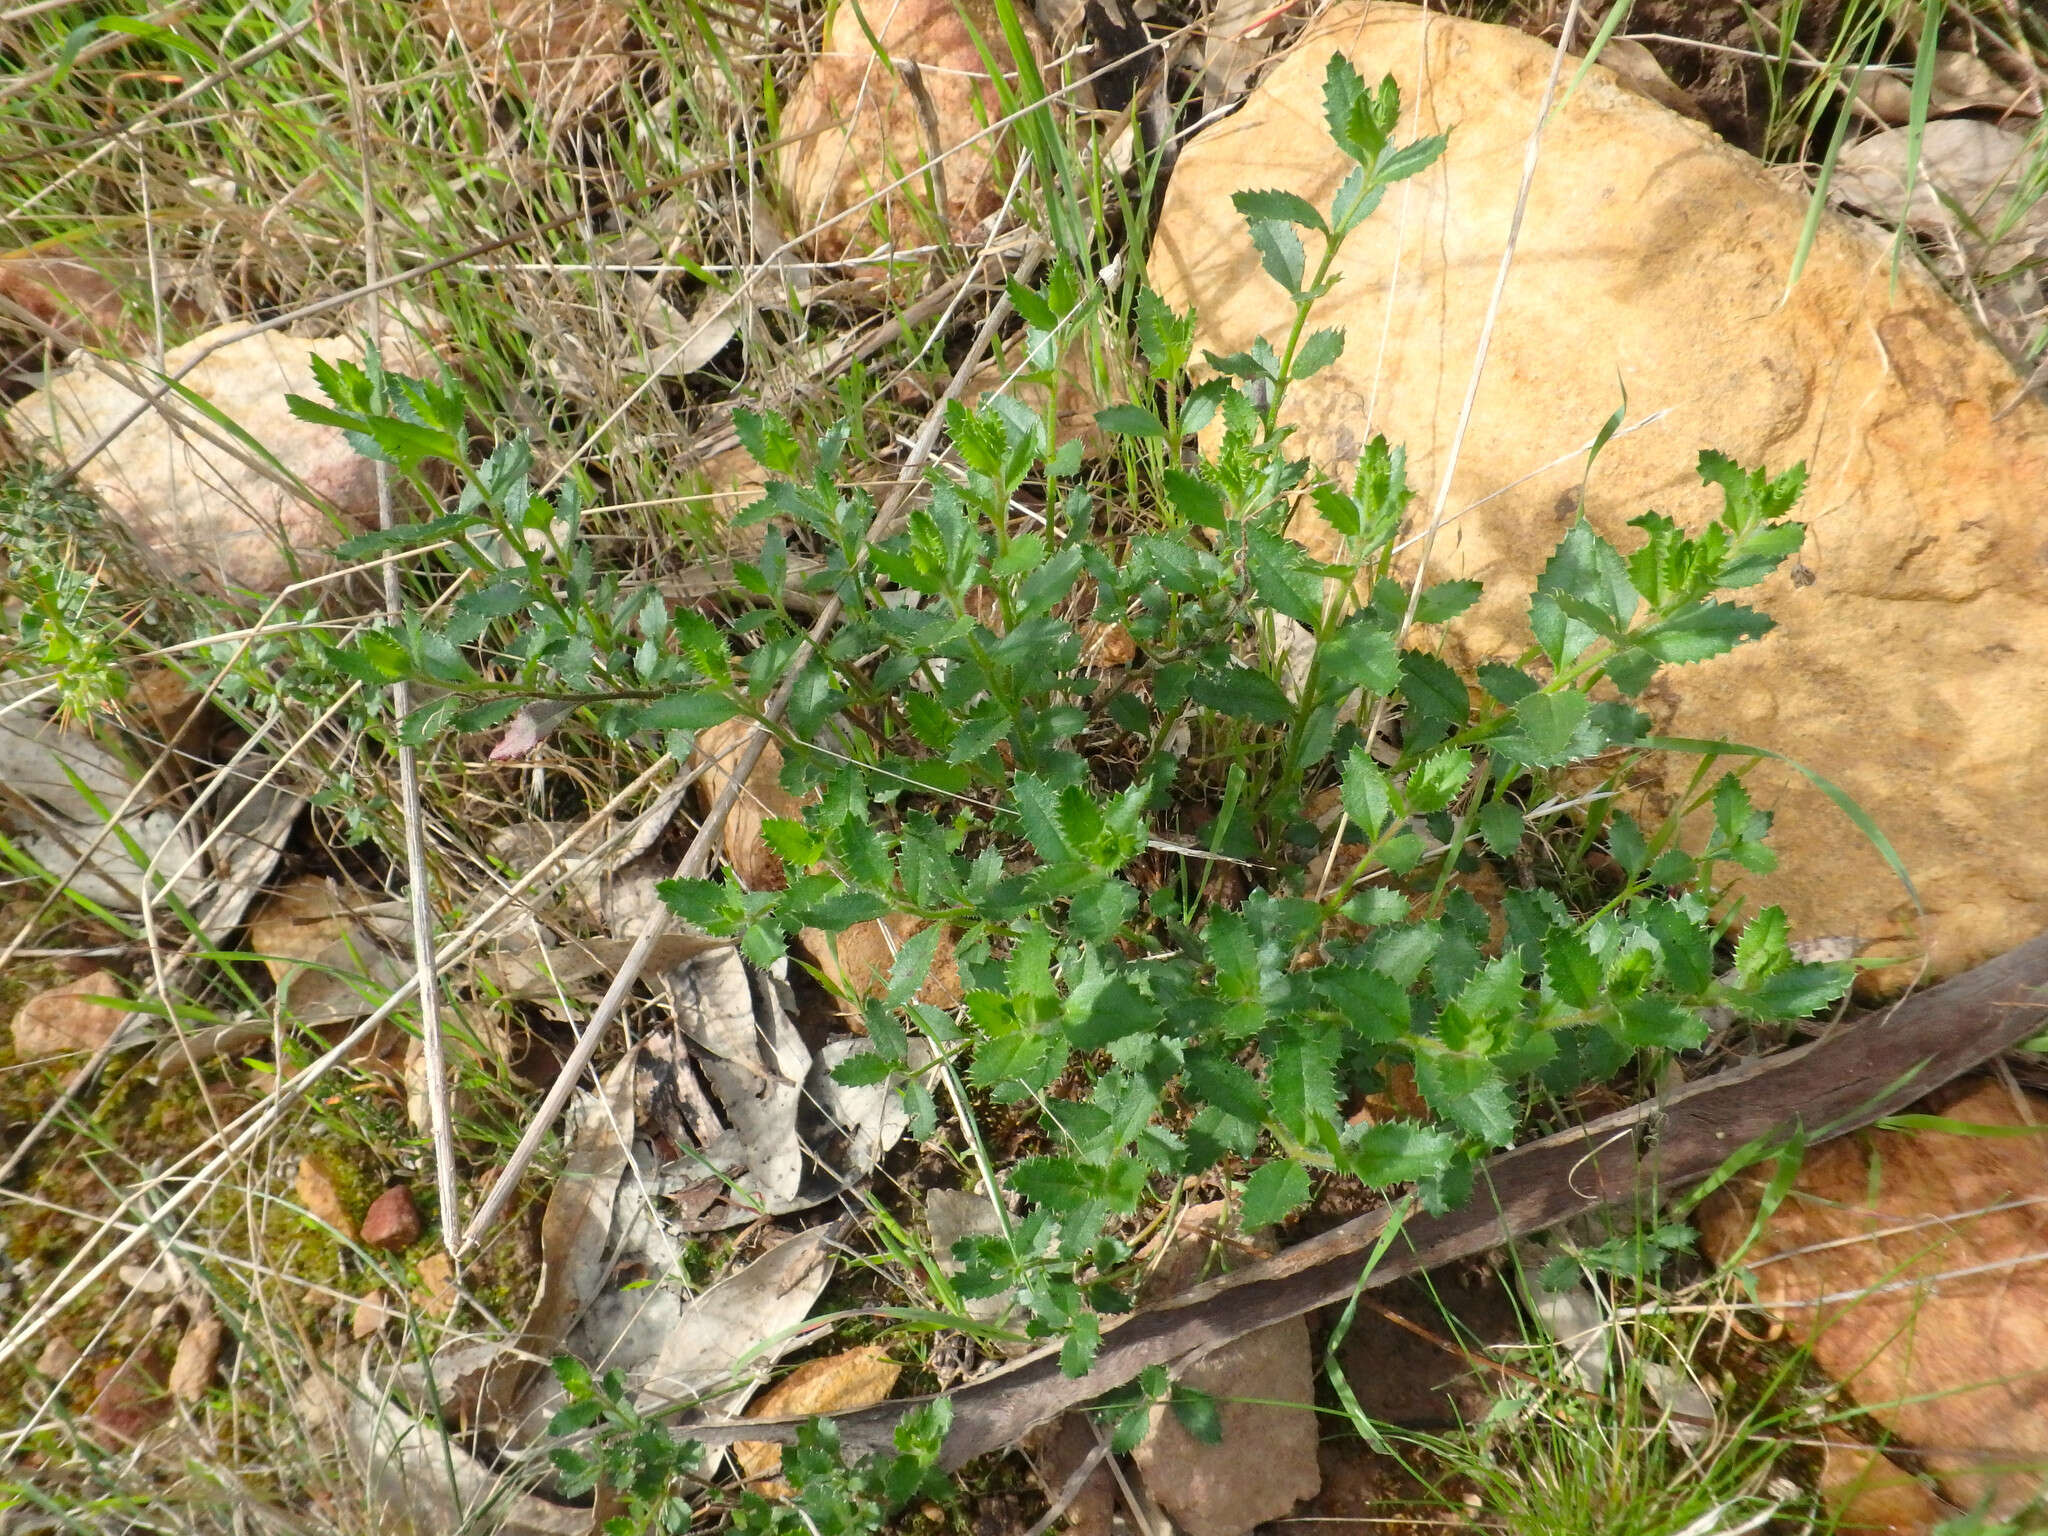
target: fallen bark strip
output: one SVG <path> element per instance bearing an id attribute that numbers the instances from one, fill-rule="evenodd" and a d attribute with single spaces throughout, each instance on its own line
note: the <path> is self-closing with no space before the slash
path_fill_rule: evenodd
<path id="1" fill-rule="evenodd" d="M 1746 1145 L 1787 1141 L 1797 1133 L 1816 1143 L 1868 1125 L 2048 1027 L 2048 933 L 2003 956 L 1807 1045 L 1699 1080 L 1666 1097 L 1514 1149 L 1484 1164 L 1472 1202 L 1440 1217 L 1413 1216 L 1363 1284 L 1369 1288 L 1453 1261 L 1604 1207 L 1640 1199 L 1646 1206 L 1710 1176 Z M 1167 1364 L 1348 1297 L 1357 1285 L 1388 1219 L 1376 1211 L 1105 1328 L 1095 1366 L 1080 1379 L 1061 1374 L 1056 1349 L 1030 1355 L 951 1394 L 954 1415 L 941 1462 L 948 1470 L 1018 1440 L 1030 1428 L 1134 1379 L 1150 1365 Z M 835 1417 L 848 1448 L 883 1449 L 911 1401 L 901 1400 Z M 708 1441 L 793 1435 L 795 1421 L 751 1420 L 740 1426 L 692 1426 L 689 1435 Z"/>

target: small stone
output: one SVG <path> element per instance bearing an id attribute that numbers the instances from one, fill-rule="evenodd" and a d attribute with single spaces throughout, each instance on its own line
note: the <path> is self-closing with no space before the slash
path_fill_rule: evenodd
<path id="1" fill-rule="evenodd" d="M 402 1184 L 388 1189 L 372 1203 L 363 1220 L 360 1237 L 365 1246 L 390 1251 L 402 1250 L 417 1241 L 423 1229 L 420 1215 L 408 1188 Z"/>
<path id="2" fill-rule="evenodd" d="M 178 1402 L 192 1404 L 203 1398 L 213 1385 L 227 1336 L 225 1327 L 218 1318 L 209 1314 L 194 1320 L 182 1337 L 169 1374 L 169 1393 Z"/>
<path id="3" fill-rule="evenodd" d="M 336 1232 L 345 1241 L 353 1241 L 357 1233 L 356 1224 L 345 1208 L 333 1175 L 318 1157 L 306 1154 L 300 1161 L 294 1185 L 295 1197 L 308 1215 Z"/>
<path id="4" fill-rule="evenodd" d="M 414 1296 L 424 1311 L 437 1318 L 445 1318 L 452 1313 L 459 1297 L 454 1262 L 446 1253 L 436 1253 L 421 1262 L 417 1268 L 421 1286 Z"/>
<path id="5" fill-rule="evenodd" d="M 38 1356 L 34 1368 L 39 1375 L 50 1381 L 60 1380 L 70 1373 L 82 1358 L 82 1353 L 66 1336 L 59 1334 L 50 1338 Z"/>
<path id="6" fill-rule="evenodd" d="M 94 1052 L 111 1037 L 127 1013 L 124 1006 L 100 1000 L 122 997 L 122 981 L 110 971 L 100 970 L 74 981 L 41 992 L 21 1004 L 11 1024 L 15 1056 L 21 1061 Z"/>
<path id="7" fill-rule="evenodd" d="M 357 1342 L 363 1342 L 378 1333 L 393 1316 L 386 1293 L 379 1288 L 365 1295 L 354 1308 L 351 1321 L 351 1336 Z"/>
<path id="8" fill-rule="evenodd" d="M 154 1354 L 142 1354 L 109 1363 L 96 1374 L 90 1418 L 107 1443 L 130 1445 L 144 1437 L 170 1416 L 174 1405 L 165 1390 L 162 1363 Z"/>

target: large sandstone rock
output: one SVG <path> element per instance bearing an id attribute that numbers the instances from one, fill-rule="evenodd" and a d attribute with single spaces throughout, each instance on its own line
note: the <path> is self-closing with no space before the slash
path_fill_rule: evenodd
<path id="1" fill-rule="evenodd" d="M 1746 1174 L 1700 1207 L 1703 1250 L 1718 1264 L 1741 1264 L 1753 1273 L 1758 1304 L 1781 1318 L 1791 1338 L 1874 1420 L 1920 1457 L 1956 1505 L 2008 1519 L 2041 1490 L 2048 1459 L 2048 1276 L 2040 1261 L 2048 1231 L 2048 1140 L 2033 1132 L 2048 1120 L 2048 1099 L 1983 1081 L 1947 1089 L 1925 1107 L 1964 1127 L 1992 1127 L 1990 1134 L 1877 1130 L 1808 1151 L 1793 1189 L 1750 1242 L 1768 1172 Z M 1850 1454 L 1828 1482 L 1897 1489 L 1899 1474 Z"/>
<path id="2" fill-rule="evenodd" d="M 1848 788 L 1898 847 L 1928 907 L 1922 920 L 1877 854 L 1815 790 L 1775 764 L 1752 781 L 1778 813 L 1779 872 L 1749 885 L 1753 899 L 1781 902 L 1805 934 L 1855 935 L 1869 953 L 1927 952 L 1944 972 L 1996 955 L 2048 926 L 2048 841 L 2035 835 L 2048 793 L 2048 408 L 2014 397 L 2017 379 L 1950 301 L 1908 266 L 1894 280 L 1885 241 L 1828 215 L 1798 286 L 1786 287 L 1808 200 L 1700 126 L 1628 91 L 1596 67 L 1551 118 L 1470 431 L 1456 464 L 1433 572 L 1487 580 L 1488 598 L 1458 625 L 1452 659 L 1469 664 L 1522 649 L 1526 595 L 1572 513 L 1586 444 L 1626 391 L 1631 419 L 1662 418 L 1609 444 L 1591 478 L 1588 513 L 1603 533 L 1633 548 L 1626 519 L 1654 506 L 1696 526 L 1719 506 L 1693 474 L 1705 446 L 1778 470 L 1804 459 L 1812 472 L 1803 563 L 1751 594 L 1781 625 L 1764 640 L 1706 665 L 1666 670 L 1647 702 L 1662 729 L 1781 750 Z M 1245 185 L 1286 187 L 1325 206 L 1345 167 L 1322 125 L 1320 83 L 1328 56 L 1341 48 L 1370 80 L 1391 71 L 1402 84 L 1406 133 L 1452 130 L 1439 166 L 1394 190 L 1344 253 L 1340 284 L 1315 321 L 1347 328 L 1342 362 L 1288 394 L 1297 446 L 1326 464 L 1347 465 L 1374 431 L 1407 444 L 1421 521 L 1444 469 L 1550 62 L 1550 48 L 1515 31 L 1396 6 L 1346 3 L 1329 12 L 1236 115 L 1203 133 L 1184 153 L 1170 188 L 1150 265 L 1168 300 L 1200 308 L 1199 344 L 1222 352 L 1283 334 L 1288 310 L 1258 264 L 1228 197 Z M 1327 550 L 1329 532 L 1311 517 L 1297 531 Z M 1661 787 L 1678 788 L 1693 765 L 1676 762 Z"/>
<path id="3" fill-rule="evenodd" d="M 166 577 L 217 589 L 274 593 L 295 577 L 317 576 L 332 568 L 331 550 L 343 537 L 375 523 L 375 468 L 335 429 L 298 421 L 285 403 L 291 393 L 324 400 L 310 367 L 312 357 L 362 362 L 362 343 L 351 337 L 311 340 L 270 331 L 206 351 L 243 326 L 210 331 L 165 354 L 165 370 L 173 375 L 196 355 L 207 354 L 180 383 L 236 424 L 287 473 L 281 474 L 174 395 L 170 403 L 198 432 L 153 409 L 145 412 L 86 465 L 79 478 L 159 559 Z M 9 432 L 53 458 L 67 461 L 133 412 L 139 397 L 106 361 L 86 355 L 45 389 L 23 399 L 5 418 Z M 386 363 L 417 373 L 423 358 L 386 342 Z M 288 485 L 294 475 L 313 500 Z"/>
<path id="4" fill-rule="evenodd" d="M 781 121 L 785 145 L 777 154 L 774 169 L 814 255 L 826 261 L 891 248 L 924 246 L 943 235 L 962 242 L 1002 201 L 995 173 L 1000 136 L 985 131 L 1002 116 L 996 89 L 974 37 L 978 33 L 997 59 L 1003 58 L 1002 36 L 990 0 L 841 0 L 830 19 L 821 53 L 794 89 Z M 932 122 L 925 123 L 918 98 L 920 90 L 930 105 Z M 907 68 L 915 68 L 916 89 L 904 77 Z"/>

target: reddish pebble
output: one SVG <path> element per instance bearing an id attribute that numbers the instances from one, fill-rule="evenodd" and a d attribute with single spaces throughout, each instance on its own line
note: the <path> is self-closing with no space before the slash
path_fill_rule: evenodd
<path id="1" fill-rule="evenodd" d="M 365 1246 L 393 1251 L 404 1249 L 419 1239 L 423 1229 L 421 1218 L 408 1189 L 401 1185 L 388 1189 L 371 1204 L 360 1227 L 360 1240 Z"/>

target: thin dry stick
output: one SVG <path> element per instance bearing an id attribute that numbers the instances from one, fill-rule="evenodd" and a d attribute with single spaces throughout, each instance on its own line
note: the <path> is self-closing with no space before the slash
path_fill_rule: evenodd
<path id="1" fill-rule="evenodd" d="M 480 1208 L 450 1252 L 457 1257 L 474 1244 L 503 1211 L 637 981 L 670 918 L 666 910 L 658 907 L 648 917 L 544 1100 Z M 742 747 L 732 770 L 678 866 L 675 878 L 695 878 L 708 866 L 712 850 L 768 744 L 771 727 L 779 721 L 810 657 L 835 625 L 843 605 L 836 595 L 824 606 Z M 958 398 L 1010 308 L 1007 298 L 997 301 L 940 399 L 932 407 L 898 474 L 899 485 L 879 513 L 860 549 L 862 559 L 873 541 L 883 537 L 918 482 L 916 475 L 935 448 L 948 403 Z M 1021 266 L 1018 281 L 1028 283 L 1045 251 L 1039 243 Z"/>
<path id="2" fill-rule="evenodd" d="M 404 723 L 412 708 L 410 681 L 401 677 L 392 683 L 392 704 L 399 734 L 398 764 L 410 915 L 431 1139 L 435 1160 L 437 1199 L 442 1230 L 450 1230 L 459 1219 L 454 1134 L 435 947 L 435 929 L 425 831 L 425 819 L 416 748 L 404 739 Z M 380 219 L 368 154 L 359 159 L 364 228 L 365 278 L 375 282 L 381 266 Z M 380 529 L 391 530 L 395 521 L 389 465 L 379 458 L 373 465 Z M 401 622 L 403 600 L 398 563 L 390 562 L 383 570 L 383 596 L 387 615 L 393 626 Z M 370 141 L 359 94 L 350 79 L 349 101 L 359 143 Z M 373 338 L 381 332 L 383 294 L 375 292 L 368 300 L 367 325 Z M 354 52 L 344 32 L 339 46 L 345 72 L 354 76 Z"/>

